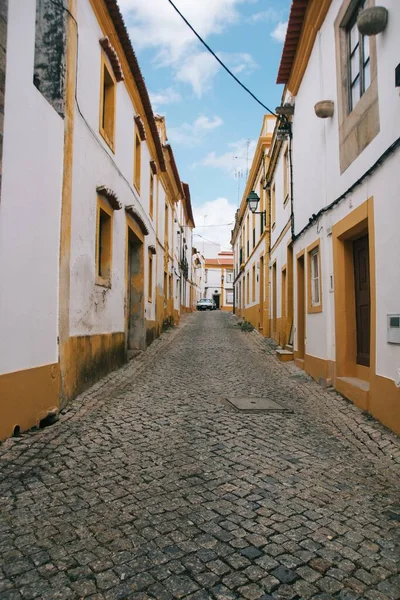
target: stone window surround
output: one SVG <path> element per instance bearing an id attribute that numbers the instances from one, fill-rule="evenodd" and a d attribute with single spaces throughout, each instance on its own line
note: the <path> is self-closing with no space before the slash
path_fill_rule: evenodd
<path id="1" fill-rule="evenodd" d="M 347 39 L 347 26 L 360 0 L 344 0 L 339 11 L 334 25 L 335 31 L 338 113 L 340 172 L 343 173 L 361 153 L 380 131 L 378 97 L 377 66 L 376 41 L 374 36 L 370 36 L 371 84 L 349 114 L 348 50 Z M 375 0 L 366 0 L 366 7 L 375 5 Z"/>

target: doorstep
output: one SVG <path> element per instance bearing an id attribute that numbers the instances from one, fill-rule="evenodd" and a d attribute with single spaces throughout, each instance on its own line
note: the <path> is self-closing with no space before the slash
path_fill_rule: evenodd
<path id="1" fill-rule="evenodd" d="M 335 387 L 338 392 L 350 400 L 360 408 L 364 410 L 368 410 L 368 405 L 370 386 L 369 382 L 355 377 L 336 377 Z"/>
<path id="2" fill-rule="evenodd" d="M 279 347 L 276 351 L 277 358 L 282 362 L 286 362 L 294 360 L 293 359 L 293 351 L 288 350 L 280 348 Z"/>

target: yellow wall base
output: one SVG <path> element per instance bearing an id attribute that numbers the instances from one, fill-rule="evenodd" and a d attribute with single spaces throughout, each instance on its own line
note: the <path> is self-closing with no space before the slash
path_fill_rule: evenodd
<path id="1" fill-rule="evenodd" d="M 87 336 L 75 336 L 70 338 L 68 342 L 68 347 L 64 355 L 68 358 L 65 365 L 62 365 L 62 370 L 64 382 L 64 392 L 62 400 L 62 406 L 82 392 L 102 377 L 123 364 L 126 360 L 126 345 L 124 332 L 116 332 L 118 333 L 102 334 Z"/>
<path id="2" fill-rule="evenodd" d="M 39 367 L 2 375 L 0 377 L 0 441 L 13 435 L 15 427 L 19 427 L 21 432 L 38 425 L 40 421 L 52 410 L 59 408 L 60 372 L 58 363 Z"/>
<path id="3" fill-rule="evenodd" d="M 400 389 L 395 386 L 394 381 L 376 374 L 372 379 L 370 386 L 369 407 L 369 412 L 386 426 L 398 434 L 400 434 Z"/>

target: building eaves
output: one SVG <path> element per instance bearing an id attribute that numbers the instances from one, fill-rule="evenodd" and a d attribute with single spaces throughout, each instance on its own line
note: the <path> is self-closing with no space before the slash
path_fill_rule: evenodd
<path id="1" fill-rule="evenodd" d="M 185 198 L 185 203 L 187 215 L 189 221 L 192 225 L 194 228 L 195 226 L 191 202 L 190 188 L 188 184 L 182 182 L 182 185 Z"/>
<path id="2" fill-rule="evenodd" d="M 292 2 L 286 35 L 277 78 L 277 84 L 287 84 L 289 79 L 296 54 L 304 22 L 309 0 L 292 0 Z"/>
<path id="3" fill-rule="evenodd" d="M 150 129 L 152 138 L 154 142 L 158 159 L 160 165 L 161 171 L 166 171 L 166 166 L 163 154 L 162 147 L 157 128 L 147 88 L 134 51 L 130 40 L 128 32 L 118 5 L 117 0 L 104 0 L 109 13 L 112 20 L 119 39 L 122 46 L 133 77 L 139 93 Z"/>
<path id="4" fill-rule="evenodd" d="M 176 183 L 178 190 L 183 198 L 184 194 L 181 180 L 180 178 L 173 151 L 171 145 L 167 143 L 163 145 L 167 150 L 169 154 L 171 167 Z"/>

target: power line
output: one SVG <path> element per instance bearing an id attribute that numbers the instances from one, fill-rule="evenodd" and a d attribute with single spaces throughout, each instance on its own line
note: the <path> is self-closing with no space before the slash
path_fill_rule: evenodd
<path id="1" fill-rule="evenodd" d="M 220 246 L 222 245 L 220 244 L 208 239 L 201 235 L 196 233 L 195 233 L 192 235 L 199 237 L 204 240 L 215 245 Z"/>
<path id="2" fill-rule="evenodd" d="M 202 225 L 196 225 L 196 229 L 200 228 L 204 228 L 219 227 L 230 226 L 234 224 L 234 222 L 229 222 L 231 223 L 220 224 Z"/>
<path id="3" fill-rule="evenodd" d="M 190 23 L 179 10 L 172 0 L 167 0 L 199 40 L 214 57 L 218 62 L 225 70 L 246 92 L 260 105 L 268 112 L 272 115 L 276 117 L 277 115 L 272 111 L 261 101 L 257 98 L 254 93 L 242 83 L 234 74 L 223 62 L 211 48 L 203 39 L 197 32 Z"/>

